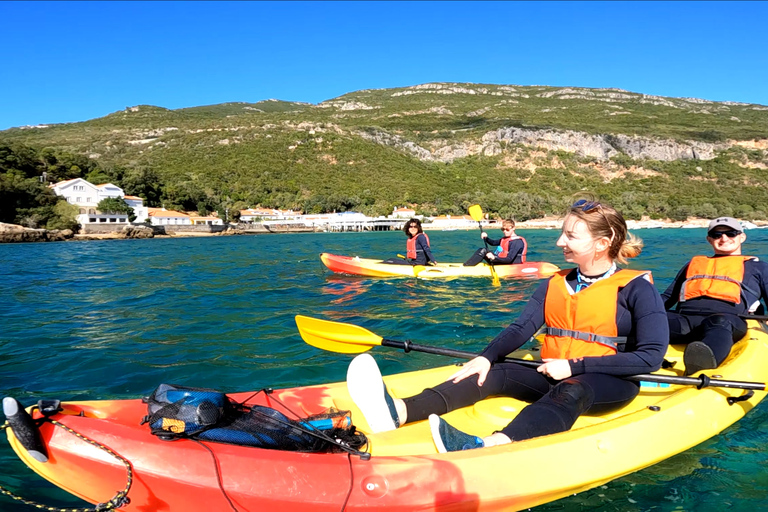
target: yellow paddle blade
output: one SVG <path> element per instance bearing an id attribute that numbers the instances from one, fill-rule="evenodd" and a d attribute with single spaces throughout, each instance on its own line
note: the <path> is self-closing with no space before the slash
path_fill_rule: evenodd
<path id="1" fill-rule="evenodd" d="M 473 205 L 468 208 L 468 212 L 472 219 L 479 222 L 484 219 L 483 218 L 483 212 L 481 206 L 477 204 Z"/>
<path id="2" fill-rule="evenodd" d="M 325 350 L 341 353 L 362 353 L 373 347 L 381 345 L 382 337 L 378 336 L 364 328 L 355 325 L 312 318 L 301 315 L 296 315 L 295 320 L 302 339 L 309 345 Z"/>
<path id="3" fill-rule="evenodd" d="M 492 285 L 496 287 L 501 286 L 500 279 L 493 266 L 491 266 L 492 278 Z"/>
<path id="4" fill-rule="evenodd" d="M 414 276 L 418 277 L 421 272 L 427 269 L 425 268 L 427 267 L 419 265 L 415 265 L 414 267 L 413 265 Z"/>

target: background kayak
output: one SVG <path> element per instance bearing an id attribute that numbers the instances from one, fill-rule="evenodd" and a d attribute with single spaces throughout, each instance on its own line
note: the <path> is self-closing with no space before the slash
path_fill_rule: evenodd
<path id="1" fill-rule="evenodd" d="M 464 266 L 460 263 L 439 263 L 433 266 L 416 266 L 385 263 L 381 260 L 361 258 L 356 256 L 344 256 L 325 253 L 321 253 L 320 258 L 324 265 L 336 273 L 373 277 L 408 277 L 431 278 L 474 277 L 492 277 L 490 266 L 483 263 L 473 266 Z M 498 276 L 502 278 L 510 278 L 531 277 L 535 278 L 548 276 L 559 270 L 558 266 L 545 262 L 531 262 L 521 264 L 499 265 L 494 267 Z"/>

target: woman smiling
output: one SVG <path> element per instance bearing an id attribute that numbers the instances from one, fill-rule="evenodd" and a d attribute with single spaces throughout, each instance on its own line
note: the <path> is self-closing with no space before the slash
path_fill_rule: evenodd
<path id="1" fill-rule="evenodd" d="M 498 445 L 569 430 L 580 415 L 586 412 L 601 413 L 622 407 L 632 401 L 639 392 L 639 383 L 623 380 L 622 376 L 653 372 L 660 368 L 668 343 L 669 334 L 662 300 L 651 281 L 650 273 L 618 268 L 641 252 L 642 242 L 629 234 L 623 216 L 610 206 L 593 200 L 581 199 L 568 208 L 556 246 L 562 248 L 565 260 L 576 267 L 561 271 L 539 286 L 519 317 L 493 340 L 480 355 L 466 364 L 446 381 L 406 399 L 393 399 L 387 391 L 375 362 L 370 355 L 359 355 L 350 365 L 347 381 L 350 393 L 374 432 L 391 430 L 404 423 L 429 419 L 436 448 L 442 452 Z M 530 402 L 504 429 L 480 438 L 456 430 L 438 416 L 491 396 L 508 396 Z M 504 357 L 527 342 L 543 325 L 546 329 L 541 353 L 544 363 L 536 369 L 504 361 Z"/>

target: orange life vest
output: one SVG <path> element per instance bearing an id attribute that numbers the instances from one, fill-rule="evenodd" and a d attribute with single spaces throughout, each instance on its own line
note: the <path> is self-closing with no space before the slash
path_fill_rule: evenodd
<path id="1" fill-rule="evenodd" d="M 618 351 L 618 346 L 624 344 L 627 338 L 617 336 L 616 314 L 617 308 L 617 298 L 619 290 L 638 277 L 648 275 L 650 280 L 650 272 L 622 269 L 607 278 L 599 280 L 577 293 L 571 294 L 566 283 L 566 277 L 572 270 L 568 269 L 557 272 L 549 282 L 544 308 L 546 329 L 545 339 L 541 352 L 541 358 L 568 359 L 583 357 L 612 355 Z"/>
<path id="2" fill-rule="evenodd" d="M 722 300 L 736 304 L 741 303 L 744 273 L 744 262 L 749 260 L 758 259 L 754 257 L 737 255 L 716 257 L 696 256 L 690 261 L 686 274 L 686 278 L 681 287 L 678 302 L 684 302 L 691 299 L 704 296 Z"/>
<path id="3" fill-rule="evenodd" d="M 506 257 L 509 253 L 509 246 L 512 240 L 522 240 L 523 244 L 523 250 L 521 254 L 521 263 L 525 263 L 526 259 L 527 247 L 527 242 L 523 237 L 515 236 L 506 237 L 501 239 L 500 244 L 501 250 L 497 255 L 502 258 Z"/>
<path id="4" fill-rule="evenodd" d="M 419 236 L 424 236 L 426 240 L 427 247 L 430 247 L 429 239 L 426 233 L 421 232 L 407 240 L 407 253 L 406 255 L 408 259 L 417 259 L 416 241 Z"/>

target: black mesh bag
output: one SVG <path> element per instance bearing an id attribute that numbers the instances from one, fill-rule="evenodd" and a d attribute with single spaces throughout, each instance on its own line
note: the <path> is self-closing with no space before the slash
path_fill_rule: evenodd
<path id="1" fill-rule="evenodd" d="M 335 452 L 357 450 L 363 447 L 367 441 L 364 435 L 351 426 L 349 412 L 331 409 L 322 414 L 300 419 L 291 419 L 279 411 L 265 406 L 253 406 L 250 410 L 239 416 L 228 426 L 205 430 L 194 437 L 198 439 L 271 449 L 304 452 Z"/>
<path id="2" fill-rule="evenodd" d="M 304 452 L 331 452 L 356 451 L 367 445 L 367 438 L 351 424 L 349 411 L 339 411 L 332 408 L 322 413 L 307 417 L 292 419 L 276 409 L 259 405 L 247 407 L 233 401 L 225 394 L 214 390 L 162 384 L 145 400 L 148 405 L 148 414 L 141 423 L 148 423 L 153 434 L 167 440 L 186 438 L 269 449 Z"/>
<path id="3" fill-rule="evenodd" d="M 167 384 L 161 384 L 145 401 L 148 405 L 148 414 L 141 423 L 148 423 L 153 434 L 168 437 L 189 437 L 214 426 L 231 421 L 237 416 L 238 405 L 223 393 L 211 389 L 186 387 Z"/>

